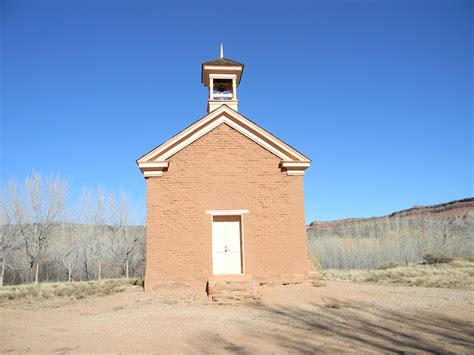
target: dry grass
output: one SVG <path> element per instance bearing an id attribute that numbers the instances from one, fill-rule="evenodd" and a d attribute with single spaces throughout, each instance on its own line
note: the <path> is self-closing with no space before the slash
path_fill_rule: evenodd
<path id="1" fill-rule="evenodd" d="M 474 288 L 474 262 L 463 260 L 456 260 L 450 263 L 427 265 L 420 265 L 400 266 L 392 268 L 380 270 L 322 270 L 323 278 L 331 280 L 338 280 L 360 282 L 368 282 L 414 286 L 440 288 L 459 288 L 470 289 Z"/>
<path id="2" fill-rule="evenodd" d="M 344 306 L 347 306 L 347 304 L 338 300 L 334 298 L 324 298 L 322 299 L 323 303 L 323 307 L 331 309 L 338 309 Z"/>
<path id="3" fill-rule="evenodd" d="M 422 255 L 422 257 L 426 263 L 431 264 L 437 264 L 448 263 L 453 262 L 454 258 L 450 256 L 440 252 L 437 252 L 433 253 L 426 253 Z"/>
<path id="4" fill-rule="evenodd" d="M 37 285 L 33 284 L 9 286 L 0 287 L 0 302 L 9 300 L 20 299 L 31 299 L 40 298 L 47 299 L 52 298 L 67 297 L 75 299 L 81 299 L 90 296 L 103 296 L 112 294 L 122 292 L 131 287 L 140 287 L 141 283 L 139 279 L 134 278 L 132 279 L 111 279 L 99 281 L 78 282 L 66 283 L 43 283 Z"/>
<path id="5" fill-rule="evenodd" d="M 322 287 L 326 286 L 326 283 L 322 282 L 322 280 L 321 279 L 317 279 L 315 280 L 311 280 L 311 283 L 313 287 Z"/>

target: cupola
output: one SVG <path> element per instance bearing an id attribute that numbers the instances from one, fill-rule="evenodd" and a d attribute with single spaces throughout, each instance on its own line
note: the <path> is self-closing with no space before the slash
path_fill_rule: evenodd
<path id="1" fill-rule="evenodd" d="M 244 65 L 235 61 L 224 57 L 223 46 L 221 43 L 220 57 L 219 58 L 202 63 L 202 81 L 203 85 L 209 88 L 208 107 L 208 111 L 209 113 L 224 104 L 225 104 L 238 112 L 237 87 L 240 83 L 244 67 Z"/>

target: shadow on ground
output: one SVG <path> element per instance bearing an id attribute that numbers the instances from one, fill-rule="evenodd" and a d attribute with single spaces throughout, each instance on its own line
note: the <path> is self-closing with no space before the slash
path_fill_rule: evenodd
<path id="1" fill-rule="evenodd" d="M 367 352 L 400 353 L 410 352 L 447 353 L 470 353 L 474 346 L 474 328 L 470 323 L 427 312 L 418 312 L 412 315 L 378 308 L 368 304 L 348 305 L 334 301 L 324 305 L 312 304 L 306 307 L 293 307 L 261 305 L 245 306 L 249 316 L 231 320 L 237 325 L 233 334 L 221 334 L 218 329 L 213 333 L 206 332 L 199 337 L 199 341 L 191 341 L 189 345 L 195 351 L 209 353 L 226 351 L 238 353 L 271 352 L 295 352 L 299 353 L 318 352 Z"/>

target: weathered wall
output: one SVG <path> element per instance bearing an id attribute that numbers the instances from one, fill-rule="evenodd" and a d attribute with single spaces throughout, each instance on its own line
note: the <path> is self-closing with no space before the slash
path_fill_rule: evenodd
<path id="1" fill-rule="evenodd" d="M 161 177 L 147 178 L 147 252 L 146 289 L 150 289 L 164 281 L 206 280 L 212 273 L 212 216 L 205 214 L 205 210 L 226 210 L 247 209 L 251 212 L 243 216 L 244 260 L 245 273 L 252 274 L 256 279 L 269 281 L 294 279 L 295 274 L 306 277 L 308 269 L 304 209 L 303 176 L 288 176 L 278 168 L 280 159 L 226 124 L 222 124 L 170 158 L 169 169 Z"/>

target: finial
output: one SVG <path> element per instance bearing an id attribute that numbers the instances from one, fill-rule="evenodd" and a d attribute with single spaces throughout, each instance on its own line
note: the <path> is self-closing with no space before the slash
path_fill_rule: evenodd
<path id="1" fill-rule="evenodd" d="M 220 58 L 223 58 L 224 56 L 223 44 L 221 42 L 220 51 Z"/>

